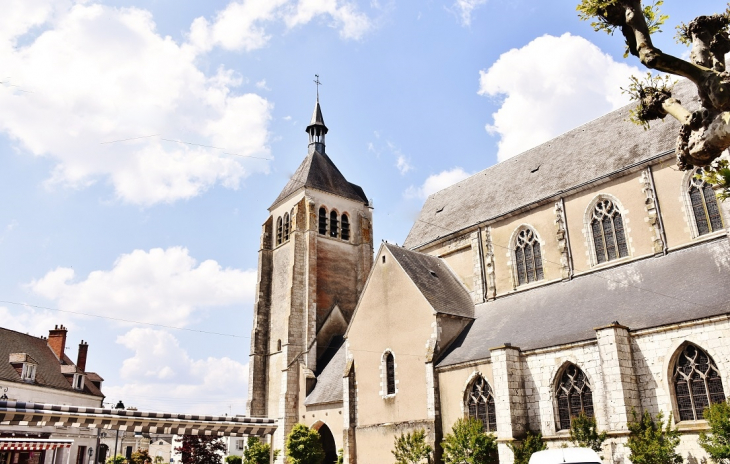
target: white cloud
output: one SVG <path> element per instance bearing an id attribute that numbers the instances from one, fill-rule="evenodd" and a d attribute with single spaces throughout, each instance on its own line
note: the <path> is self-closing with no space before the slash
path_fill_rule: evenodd
<path id="1" fill-rule="evenodd" d="M 372 26 L 368 16 L 359 11 L 357 7 L 354 3 L 336 0 L 298 0 L 297 4 L 290 11 L 286 16 L 285 20 L 288 26 L 292 27 L 310 22 L 315 17 L 325 15 L 329 16 L 333 22 L 332 26 L 338 28 L 342 38 L 349 39 L 360 39 Z"/>
<path id="2" fill-rule="evenodd" d="M 66 9 L 41 8 L 34 17 L 0 36 L 0 61 L 5 75 L 26 92 L 7 86 L 0 86 L 0 129 L 27 153 L 52 158 L 57 163 L 47 184 L 81 188 L 100 180 L 111 182 L 118 199 L 144 205 L 193 197 L 217 183 L 236 189 L 241 179 L 253 172 L 268 170 L 265 162 L 225 156 L 221 151 L 168 142 L 155 137 L 120 143 L 101 144 L 108 141 L 159 134 L 167 138 L 223 147 L 226 151 L 243 155 L 267 155 L 272 104 L 256 94 L 237 94 L 233 91 L 243 79 L 222 68 L 208 77 L 197 67 L 195 49 L 158 34 L 151 13 L 135 8 L 117 8 L 87 3 L 78 3 Z M 3 13 L 15 17 L 26 9 L 25 2 L 13 2 Z M 29 34 L 24 46 L 17 43 L 22 34 Z M 44 26 L 35 38 L 29 33 L 40 25 Z"/>
<path id="3" fill-rule="evenodd" d="M 399 155 L 397 159 L 396 166 L 399 171 L 400 171 L 401 175 L 405 175 L 408 172 L 413 169 L 412 165 L 410 164 L 404 155 Z"/>
<path id="4" fill-rule="evenodd" d="M 37 294 L 54 301 L 59 309 L 158 324 L 181 326 L 189 324 L 196 316 L 195 312 L 211 308 L 252 303 L 255 290 L 256 270 L 223 269 L 215 260 L 207 260 L 198 264 L 189 254 L 187 248 L 173 247 L 165 250 L 158 248 L 148 251 L 138 250 L 122 255 L 116 260 L 112 269 L 92 271 L 84 280 L 75 281 L 76 275 L 74 269 L 60 267 L 31 282 L 28 287 Z"/>
<path id="5" fill-rule="evenodd" d="M 48 330 L 60 322 L 72 330 L 75 326 L 73 321 L 68 321 L 66 315 L 62 316 L 55 312 L 26 306 L 16 305 L 9 307 L 0 306 L 0 320 L 2 320 L 2 327 L 11 330 L 36 336 L 48 336 Z"/>
<path id="6" fill-rule="evenodd" d="M 231 404 L 234 413 L 244 413 L 247 394 L 248 366 L 228 357 L 216 358 L 193 359 L 176 338 L 167 331 L 149 329 L 135 328 L 116 338 L 117 343 L 134 352 L 132 357 L 125 359 L 120 370 L 122 385 L 104 385 L 104 393 L 110 398 L 124 398 L 128 406 L 136 406 L 140 409 L 211 414 L 223 414 Z"/>
<path id="7" fill-rule="evenodd" d="M 478 7 L 487 3 L 487 0 L 456 0 L 454 4 L 454 8 L 456 9 L 461 21 L 463 26 L 470 26 L 472 17 L 472 12 Z"/>
<path id="8" fill-rule="evenodd" d="M 545 35 L 534 40 L 520 49 L 513 49 L 505 53 L 486 71 L 481 71 L 479 95 L 504 97 L 500 110 L 492 115 L 494 122 L 485 126 L 489 132 L 500 136 L 498 158 L 502 161 L 550 139 L 566 131 L 628 103 L 628 97 L 621 94 L 620 86 L 627 81 L 630 75 L 640 73 L 637 68 L 615 61 L 586 39 L 567 33 L 559 37 Z"/>
<path id="9" fill-rule="evenodd" d="M 265 79 L 261 79 L 263 80 L 256 82 L 256 87 L 263 90 L 271 90 L 267 85 L 267 83 Z"/>
<path id="10" fill-rule="evenodd" d="M 454 167 L 453 169 L 440 172 L 440 173 L 429 176 L 419 188 L 412 186 L 406 190 L 405 195 L 408 198 L 416 198 L 425 199 L 430 195 L 469 177 L 471 174 L 458 167 Z"/>

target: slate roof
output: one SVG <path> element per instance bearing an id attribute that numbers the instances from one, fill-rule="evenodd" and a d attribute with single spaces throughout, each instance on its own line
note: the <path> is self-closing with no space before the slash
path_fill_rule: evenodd
<path id="1" fill-rule="evenodd" d="M 330 345 L 327 351 L 333 350 L 334 354 L 325 352 L 318 363 L 322 363 L 316 376 L 317 382 L 314 388 L 305 400 L 304 404 L 307 406 L 339 402 L 343 402 L 343 377 L 346 364 L 346 356 L 344 340 L 338 336 L 336 342 Z"/>
<path id="2" fill-rule="evenodd" d="M 313 150 L 303 161 L 269 209 L 272 209 L 291 195 L 303 187 L 315 189 L 367 204 L 368 200 L 362 188 L 347 181 L 342 174 L 327 155 Z"/>
<path id="3" fill-rule="evenodd" d="M 310 123 L 306 129 L 307 133 L 311 127 L 316 126 L 322 126 L 326 134 L 328 130 L 324 122 L 320 105 L 319 100 L 317 100 L 313 113 Z"/>
<path id="4" fill-rule="evenodd" d="M 620 170 L 632 164 L 644 161 L 674 148 L 679 126 L 675 118 L 667 117 L 664 122 L 655 122 L 648 131 L 627 121 L 632 104 L 616 110 L 516 156 L 488 168 L 456 184 L 429 196 L 404 243 L 407 248 L 414 248 L 466 227 L 495 218 L 531 203 Z M 691 109 L 698 107 L 696 89 L 689 81 L 682 81 L 675 86 L 674 96 Z"/>
<path id="5" fill-rule="evenodd" d="M 19 383 L 26 383 L 20 379 L 20 375 L 9 362 L 10 353 L 26 353 L 34 359 L 37 363 L 35 383 L 33 385 L 71 391 L 81 393 L 73 389 L 69 381 L 61 372 L 61 363 L 47 344 L 48 340 L 3 328 L 0 328 L 0 381 L 7 381 Z M 95 396 L 104 397 L 101 391 L 89 382 L 85 382 L 84 393 Z M 72 361 L 64 355 L 64 365 L 74 366 Z"/>
<path id="6" fill-rule="evenodd" d="M 489 349 L 509 343 L 523 350 L 535 349 L 596 338 L 594 328 L 607 325 L 614 321 L 635 330 L 730 313 L 730 295 L 727 290 L 730 279 L 730 241 L 725 237 L 670 253 L 665 256 L 636 261 L 562 282 L 532 289 L 477 306 L 475 321 L 464 330 L 438 362 L 438 367 L 489 358 Z"/>
<path id="7" fill-rule="evenodd" d="M 441 258 L 403 248 L 396 245 L 386 243 L 385 246 L 399 263 L 409 277 L 415 284 L 436 312 L 440 313 L 472 318 L 474 317 L 474 303 L 467 290 Z"/>

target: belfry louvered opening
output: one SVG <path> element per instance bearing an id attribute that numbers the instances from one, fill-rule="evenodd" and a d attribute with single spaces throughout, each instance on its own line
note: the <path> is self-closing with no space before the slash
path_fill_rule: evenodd
<path id="1" fill-rule="evenodd" d="M 325 208 L 324 207 L 320 207 L 319 212 L 318 230 L 319 234 L 324 235 L 326 235 L 327 231 L 327 213 Z"/>
<path id="2" fill-rule="evenodd" d="M 341 239 L 345 241 L 349 241 L 350 239 L 350 225 L 349 220 L 347 215 L 343 213 L 341 217 Z"/>
<path id="3" fill-rule="evenodd" d="M 339 223 L 338 219 L 337 212 L 333 211 L 330 214 L 330 228 L 329 232 L 330 237 L 338 237 L 339 233 Z"/>

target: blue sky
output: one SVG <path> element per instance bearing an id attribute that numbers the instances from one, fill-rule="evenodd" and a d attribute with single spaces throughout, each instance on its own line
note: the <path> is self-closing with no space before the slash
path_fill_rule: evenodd
<path id="1" fill-rule="evenodd" d="M 327 152 L 349 180 L 362 186 L 374 203 L 375 239 L 402 243 L 426 195 L 627 103 L 619 88 L 631 74 L 643 73 L 634 57 L 624 60 L 622 38 L 595 33 L 575 15 L 576 0 L 434 0 L 402 2 L 383 0 L 84 1 L 10 0 L 0 21 L 0 298 L 0 319 L 4 327 L 43 336 L 54 323 L 68 326 L 71 357 L 82 338 L 90 343 L 88 367 L 104 376 L 107 399 L 146 409 L 241 414 L 245 409 L 248 351 L 260 227 L 270 204 L 306 154 L 306 127 L 315 101 L 314 74 L 321 75 L 321 103 L 328 128 Z M 674 24 L 725 9 L 723 1 L 684 2 L 669 0 L 663 9 L 671 18 L 655 41 L 662 50 L 686 56 L 687 50 L 673 42 Z"/>

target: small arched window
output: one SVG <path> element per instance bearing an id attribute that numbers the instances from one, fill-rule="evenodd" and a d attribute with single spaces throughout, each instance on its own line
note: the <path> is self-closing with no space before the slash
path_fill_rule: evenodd
<path id="1" fill-rule="evenodd" d="M 701 420 L 705 409 L 711 404 L 726 401 L 719 371 L 714 361 L 706 352 L 694 345 L 689 344 L 684 347 L 677 360 L 674 370 L 674 386 L 680 421 L 687 420 Z"/>
<path id="2" fill-rule="evenodd" d="M 319 234 L 324 235 L 326 235 L 327 231 L 327 213 L 325 208 L 324 207 L 320 207 L 319 212 L 319 217 L 318 228 Z"/>
<path id="3" fill-rule="evenodd" d="M 385 365 L 386 395 L 393 395 L 396 393 L 395 382 L 395 372 L 394 357 L 391 352 L 386 352 L 384 361 Z"/>
<path id="4" fill-rule="evenodd" d="M 533 230 L 529 228 L 525 228 L 517 234 L 515 242 L 515 267 L 517 275 L 518 285 L 538 281 L 544 278 L 540 244 Z"/>
<path id="5" fill-rule="evenodd" d="M 330 237 L 338 237 L 339 233 L 339 223 L 337 214 L 334 210 L 330 214 Z"/>
<path id="6" fill-rule="evenodd" d="M 483 425 L 484 432 L 494 432 L 497 430 L 496 421 L 496 411 L 494 395 L 487 381 L 480 375 L 475 379 L 470 388 L 467 397 L 466 404 L 469 418 L 474 418 L 479 420 Z"/>
<path id="7" fill-rule="evenodd" d="M 587 378 L 581 369 L 571 363 L 564 369 L 556 388 L 556 396 L 558 404 L 559 426 L 559 430 L 570 429 L 572 418 L 577 416 L 582 413 L 589 417 L 593 417 L 594 413 L 592 397 L 592 389 Z"/>
<path id="8" fill-rule="evenodd" d="M 288 213 L 285 213 L 284 217 L 283 234 L 283 238 L 284 242 L 289 240 L 290 230 L 290 217 Z"/>
<path id="9" fill-rule="evenodd" d="M 345 241 L 349 241 L 350 237 L 350 227 L 349 220 L 347 215 L 343 213 L 341 217 L 341 239 Z"/>
<path id="10" fill-rule="evenodd" d="M 282 347 L 282 344 L 281 339 L 278 339 L 277 342 L 277 351 L 281 351 Z"/>
<path id="11" fill-rule="evenodd" d="M 696 177 L 695 176 L 701 172 L 698 168 L 690 178 L 688 194 L 690 199 L 693 214 L 698 235 L 703 235 L 717 231 L 723 228 L 722 220 L 715 193 L 711 185 Z"/>
<path id="12" fill-rule="evenodd" d="M 281 217 L 280 216 L 277 220 L 277 227 L 276 244 L 279 245 L 282 243 L 283 233 L 283 222 Z"/>
<path id="13" fill-rule="evenodd" d="M 596 256 L 596 260 L 597 264 L 628 256 L 628 248 L 625 236 L 623 221 L 621 213 L 614 203 L 608 199 L 603 199 L 596 204 L 593 210 L 590 223 Z"/>

